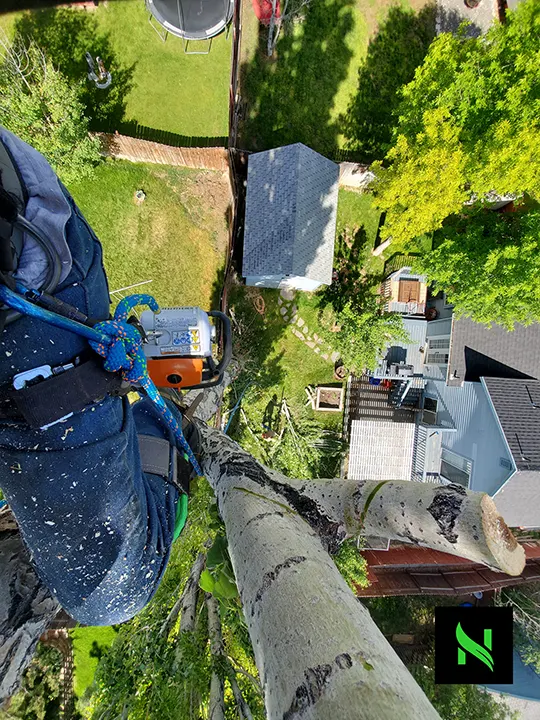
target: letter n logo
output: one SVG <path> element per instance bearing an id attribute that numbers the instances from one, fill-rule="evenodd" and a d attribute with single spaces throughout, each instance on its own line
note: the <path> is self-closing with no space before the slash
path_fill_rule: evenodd
<path id="1" fill-rule="evenodd" d="M 494 669 L 494 661 L 490 651 L 492 650 L 492 629 L 484 629 L 484 647 L 476 642 L 466 634 L 459 621 L 456 627 L 456 638 L 458 642 L 457 659 L 458 665 L 466 665 L 467 659 L 467 653 L 474 656 L 488 667 L 492 672 Z"/>

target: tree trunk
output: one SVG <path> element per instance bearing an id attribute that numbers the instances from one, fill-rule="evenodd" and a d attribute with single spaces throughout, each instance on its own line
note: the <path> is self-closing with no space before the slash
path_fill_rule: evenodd
<path id="1" fill-rule="evenodd" d="M 272 9 L 268 32 L 267 51 L 268 57 L 271 57 L 274 51 L 274 35 L 276 22 L 276 18 L 277 6 L 278 0 L 272 0 Z"/>
<path id="2" fill-rule="evenodd" d="M 270 488 L 271 481 L 283 477 L 267 470 L 220 432 L 201 426 L 204 472 L 216 491 L 220 511 L 226 526 L 230 554 L 263 686 L 269 720 L 327 720 L 333 716 L 342 720 L 435 720 L 439 716 L 359 601 L 350 590 L 323 546 L 318 534 L 285 499 Z"/>
<path id="3" fill-rule="evenodd" d="M 4 508 L 0 513 L 0 703 L 11 696 L 18 688 L 21 676 L 32 657 L 39 638 L 61 608 L 35 573 L 15 522 L 10 512 Z"/>

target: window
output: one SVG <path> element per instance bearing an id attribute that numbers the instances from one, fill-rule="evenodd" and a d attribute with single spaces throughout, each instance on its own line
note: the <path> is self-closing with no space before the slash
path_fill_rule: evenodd
<path id="1" fill-rule="evenodd" d="M 441 467 L 440 472 L 441 476 L 450 482 L 462 485 L 468 488 L 472 470 L 472 463 L 471 461 L 448 450 L 442 448 L 441 453 Z"/>
<path id="2" fill-rule="evenodd" d="M 501 457 L 500 460 L 500 465 L 506 469 L 509 470 L 513 469 L 512 468 L 512 463 L 507 458 Z"/>
<path id="3" fill-rule="evenodd" d="M 429 338 L 429 349 L 449 349 L 449 338 Z"/>
<path id="4" fill-rule="evenodd" d="M 427 359 L 425 364 L 430 365 L 437 365 L 439 364 L 444 365 L 448 365 L 449 353 L 440 353 L 436 352 L 427 354 Z"/>
<path id="5" fill-rule="evenodd" d="M 424 397 L 424 405 L 422 417 L 422 421 L 426 424 L 431 425 L 436 425 L 437 421 L 437 400 L 433 398 L 429 397 Z"/>
<path id="6" fill-rule="evenodd" d="M 424 364 L 431 365 L 444 365 L 448 364 L 449 355 L 450 339 L 449 337 L 433 337 L 428 339 L 428 349 L 426 355 L 426 359 Z"/>

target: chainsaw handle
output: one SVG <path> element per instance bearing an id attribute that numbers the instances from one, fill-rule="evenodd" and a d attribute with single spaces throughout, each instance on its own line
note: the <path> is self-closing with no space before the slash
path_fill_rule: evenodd
<path id="1" fill-rule="evenodd" d="M 222 338 L 222 358 L 216 367 L 216 374 L 218 374 L 221 382 L 224 371 L 228 366 L 232 358 L 232 331 L 230 319 L 226 314 L 220 311 L 209 311 L 207 316 L 218 318 L 221 322 L 223 331 Z"/>

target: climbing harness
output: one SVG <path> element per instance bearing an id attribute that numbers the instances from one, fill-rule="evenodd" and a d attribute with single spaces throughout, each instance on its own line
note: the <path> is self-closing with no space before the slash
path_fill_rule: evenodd
<path id="1" fill-rule="evenodd" d="M 0 284 L 0 301 L 11 308 L 23 314 L 37 318 L 62 329 L 73 332 L 86 338 L 94 350 L 105 359 L 104 368 L 111 373 L 119 372 L 123 380 L 131 384 L 138 384 L 152 401 L 166 425 L 172 432 L 189 459 L 197 475 L 202 475 L 200 466 L 183 434 L 181 426 L 173 415 L 148 374 L 146 359 L 142 348 L 143 340 L 140 332 L 134 325 L 127 322 L 130 311 L 138 305 L 148 305 L 154 312 L 158 312 L 159 306 L 151 295 L 134 295 L 123 299 L 116 308 L 113 319 L 97 323 L 93 328 L 67 317 L 57 314 L 34 304 L 23 295 L 33 295 L 33 290 L 25 290 L 22 294 Z M 17 291 L 22 290 L 21 283 L 16 284 Z"/>

